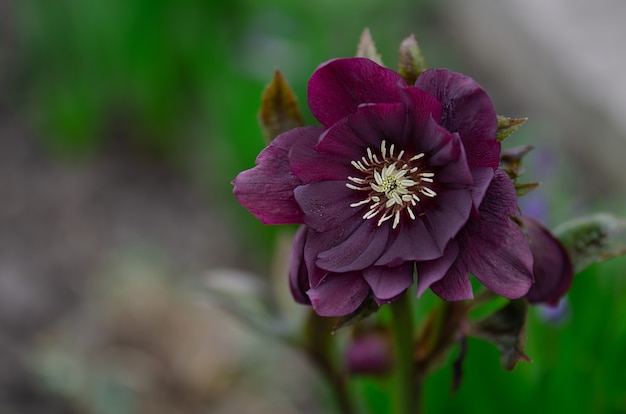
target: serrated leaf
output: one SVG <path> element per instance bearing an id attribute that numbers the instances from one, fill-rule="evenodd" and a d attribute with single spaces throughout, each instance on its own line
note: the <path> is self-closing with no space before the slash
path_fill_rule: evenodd
<path id="1" fill-rule="evenodd" d="M 517 196 L 520 197 L 527 194 L 533 190 L 540 186 L 541 182 L 530 182 L 528 183 L 516 183 L 514 184 Z"/>
<path id="2" fill-rule="evenodd" d="M 360 39 L 357 49 L 356 57 L 360 57 L 367 58 L 373 61 L 382 66 L 383 66 L 381 55 L 378 53 L 368 28 L 365 28 L 362 33 Z"/>
<path id="3" fill-rule="evenodd" d="M 496 134 L 496 139 L 501 142 L 507 138 L 514 132 L 518 129 L 526 122 L 528 118 L 511 118 L 498 115 L 497 117 L 498 123 L 498 128 Z"/>
<path id="4" fill-rule="evenodd" d="M 570 257 L 576 275 L 594 262 L 602 262 L 626 254 L 626 220 L 607 213 L 601 213 L 594 215 L 576 219 L 562 224 L 553 231 L 554 235 L 560 240 Z"/>
<path id="5" fill-rule="evenodd" d="M 269 143 L 278 135 L 284 132 L 297 127 L 303 126 L 304 123 L 295 94 L 280 71 L 276 69 L 273 79 L 263 92 L 261 109 L 259 114 L 259 118 L 262 130 L 265 140 Z"/>
<path id="6" fill-rule="evenodd" d="M 419 75 L 427 69 L 427 66 L 418 44 L 413 34 L 402 41 L 399 50 L 398 72 L 405 80 L 409 85 L 413 85 Z"/>
<path id="7" fill-rule="evenodd" d="M 511 302 L 488 317 L 480 321 L 471 324 L 470 332 L 472 335 L 489 341 L 496 345 L 501 352 L 501 361 L 505 370 L 512 370 L 516 366 L 517 362 L 522 361 L 530 362 L 530 358 L 525 354 L 523 349 L 526 341 L 525 326 L 528 307 L 528 303 L 525 299 L 512 300 Z"/>

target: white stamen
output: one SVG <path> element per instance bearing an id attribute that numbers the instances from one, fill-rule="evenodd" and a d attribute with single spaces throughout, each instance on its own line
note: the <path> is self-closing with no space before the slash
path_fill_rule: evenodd
<path id="1" fill-rule="evenodd" d="M 351 165 L 359 172 L 358 176 L 348 176 L 346 187 L 353 190 L 367 192 L 366 197 L 356 202 L 351 203 L 349 207 L 358 208 L 364 206 L 369 207 L 362 217 L 365 221 L 378 216 L 377 226 L 381 226 L 385 222 L 392 219 L 392 228 L 396 229 L 402 220 L 402 211 L 406 210 L 407 216 L 412 220 L 416 220 L 417 214 L 414 209 L 421 200 L 419 194 L 432 198 L 438 194 L 424 184 L 434 182 L 435 172 L 419 172 L 425 165 L 415 162 L 426 156 L 423 152 L 411 157 L 407 160 L 403 159 L 406 151 L 402 150 L 396 155 L 396 149 L 393 143 L 388 147 L 386 140 L 381 140 L 379 152 L 366 147 L 366 155 L 355 161 L 351 161 Z M 425 213 L 419 212 L 420 216 Z"/>
<path id="2" fill-rule="evenodd" d="M 392 228 L 395 229 L 399 223 L 400 219 L 400 210 L 397 210 L 394 216 L 394 221 L 392 225 Z"/>
<path id="3" fill-rule="evenodd" d="M 372 200 L 369 198 L 368 198 L 361 201 L 350 204 L 350 207 L 357 207 L 368 203 Z"/>

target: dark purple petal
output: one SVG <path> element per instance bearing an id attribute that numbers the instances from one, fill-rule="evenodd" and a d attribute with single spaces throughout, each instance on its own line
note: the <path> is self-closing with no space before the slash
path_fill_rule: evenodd
<path id="1" fill-rule="evenodd" d="M 471 168 L 471 173 L 473 178 L 474 184 L 470 189 L 470 193 L 471 195 L 474 208 L 477 211 L 480 205 L 495 174 L 493 169 L 489 167 L 482 167 L 478 168 Z"/>
<path id="2" fill-rule="evenodd" d="M 346 164 L 350 167 L 350 161 L 359 159 L 366 154 L 366 149 L 370 148 L 376 152 L 380 147 L 382 139 L 386 139 L 391 143 L 402 143 L 407 141 L 407 109 L 405 105 L 400 103 L 384 103 L 380 104 L 368 104 L 360 105 L 353 114 L 342 119 L 328 129 L 315 148 L 321 152 L 345 157 L 347 160 Z"/>
<path id="3" fill-rule="evenodd" d="M 325 276 L 318 285 L 307 292 L 314 310 L 321 316 L 343 316 L 354 312 L 362 303 L 368 295 L 370 288 L 358 271 L 338 274 L 334 273 L 330 273 Z"/>
<path id="4" fill-rule="evenodd" d="M 527 233 L 530 247 L 534 261 L 533 268 L 535 280 L 526 297 L 530 303 L 547 303 L 554 306 L 558 304 L 562 296 L 569 290 L 573 277 L 573 271 L 571 261 L 567 252 L 561 243 L 545 228 L 537 221 L 527 216 L 522 216 L 521 218 Z"/>
<path id="5" fill-rule="evenodd" d="M 303 214 L 294 198 L 293 191 L 301 182 L 290 170 L 287 156 L 291 147 L 296 140 L 305 139 L 319 135 L 322 129 L 318 127 L 302 127 L 285 132 L 274 139 L 271 144 L 260 153 L 256 160 L 257 166 L 241 173 L 233 180 L 234 194 L 240 204 L 247 208 L 251 213 L 265 224 L 303 223 Z"/>
<path id="6" fill-rule="evenodd" d="M 442 255 L 442 250 L 434 239 L 431 233 L 426 227 L 419 217 L 417 220 L 404 220 L 393 235 L 391 241 L 385 251 L 375 263 L 379 266 L 396 266 L 407 261 L 418 261 L 435 259 Z"/>
<path id="7" fill-rule="evenodd" d="M 365 269 L 373 264 L 378 259 L 385 248 L 389 237 L 390 230 L 390 226 L 377 226 L 375 220 L 362 220 L 360 225 L 353 234 L 341 243 L 336 245 L 330 249 L 322 252 L 318 255 L 318 259 L 315 264 L 321 268 L 330 271 L 340 273 Z"/>
<path id="8" fill-rule="evenodd" d="M 407 289 L 413 282 L 414 264 L 410 262 L 397 267 L 375 266 L 367 268 L 363 272 L 363 276 L 365 280 L 369 285 L 377 301 L 387 301 L 399 295 Z"/>
<path id="9" fill-rule="evenodd" d="M 303 183 L 308 183 L 323 180 L 345 180 L 350 175 L 354 174 L 354 168 L 350 163 L 352 158 L 348 159 L 339 155 L 318 152 L 314 149 L 319 140 L 320 135 L 310 135 L 302 139 L 296 140 L 291 147 L 288 154 L 288 158 L 291 170 Z M 354 148 L 352 152 L 357 152 Z"/>
<path id="10" fill-rule="evenodd" d="M 318 254 L 331 248 L 342 242 L 352 235 L 361 224 L 361 220 L 348 220 L 343 225 L 324 232 L 317 232 L 309 228 L 306 239 L 304 249 L 304 258 L 309 276 L 309 282 L 312 287 L 317 286 L 322 278 L 329 272 L 319 268 L 316 264 Z"/>
<path id="11" fill-rule="evenodd" d="M 444 183 L 470 186 L 474 184 L 473 176 L 467 163 L 463 146 L 457 134 L 453 134 L 448 142 L 435 154 L 429 158 L 429 166 L 435 166 L 442 165 L 435 174 L 437 183 Z"/>
<path id="12" fill-rule="evenodd" d="M 304 222 L 318 232 L 323 232 L 341 225 L 345 225 L 345 221 L 350 220 L 361 220 L 360 216 L 354 217 L 362 209 L 350 207 L 350 204 L 361 200 L 358 196 L 366 197 L 361 193 L 346 187 L 346 181 L 320 181 L 300 186 L 294 190 L 295 199 L 304 213 Z"/>
<path id="13" fill-rule="evenodd" d="M 405 87 L 406 83 L 398 73 L 383 67 L 368 59 L 362 58 L 350 58 L 346 59 L 335 59 L 320 65 L 309 80 L 308 89 L 308 102 L 312 113 L 324 126 L 328 127 L 342 118 L 354 112 L 359 105 L 365 103 L 383 103 L 400 102 L 400 88 Z"/>
<path id="14" fill-rule="evenodd" d="M 430 69 L 421 74 L 416 81 L 415 86 L 429 93 L 441 102 L 443 109 L 442 118 L 440 124 L 452 132 L 459 132 L 466 149 L 470 166 L 490 166 L 495 169 L 500 161 L 484 155 L 493 155 L 495 151 L 485 151 L 489 148 L 493 149 L 497 147 L 499 152 L 499 144 L 495 139 L 497 128 L 497 117 L 491 101 L 486 92 L 472 79 L 463 75 L 444 69 Z M 473 140 L 484 140 L 494 142 L 484 147 L 479 145 Z"/>
<path id="15" fill-rule="evenodd" d="M 441 126 L 431 117 L 426 122 L 421 131 L 416 131 L 413 138 L 415 149 L 418 153 L 422 152 L 428 155 L 428 164 L 434 166 L 439 166 L 444 164 L 446 161 L 440 162 L 432 158 L 453 139 L 453 135 L 451 133 Z M 458 149 L 457 149 L 451 158 L 456 160 L 459 155 Z"/>
<path id="16" fill-rule="evenodd" d="M 300 226 L 294 237 L 293 245 L 290 256 L 289 275 L 289 287 L 295 302 L 306 305 L 311 303 L 306 293 L 310 288 L 308 274 L 303 258 L 306 235 L 308 230 L 306 226 Z"/>
<path id="17" fill-rule="evenodd" d="M 417 132 L 421 130 L 431 118 L 436 122 L 440 121 L 442 113 L 442 107 L 440 102 L 433 96 L 420 89 L 412 87 L 409 87 L 402 89 L 401 94 L 402 101 L 407 104 L 411 118 Z"/>
<path id="18" fill-rule="evenodd" d="M 470 220 L 457 239 L 460 249 L 460 255 L 471 273 L 484 285 L 499 295 L 512 299 L 522 297 L 527 293 L 533 282 L 533 275 L 532 271 L 533 259 L 528 243 L 520 227 L 510 218 L 517 213 L 516 193 L 512 183 L 506 174 L 500 170 L 496 170 L 495 175 L 479 209 L 479 218 Z"/>
<path id="19" fill-rule="evenodd" d="M 456 301 L 473 299 L 473 292 L 471 283 L 468 274 L 468 270 L 460 255 L 454 261 L 444 277 L 430 286 L 432 291 L 445 301 Z"/>
<path id="20" fill-rule="evenodd" d="M 421 262 L 417 265 L 418 271 L 418 275 L 417 279 L 418 289 L 417 295 L 420 296 L 433 284 L 444 278 L 444 277 L 458 257 L 459 249 L 457 243 L 453 241 L 449 243 L 444 252 L 443 256 L 435 260 Z"/>
<path id="21" fill-rule="evenodd" d="M 449 242 L 468 221 L 472 207 L 472 200 L 469 190 L 463 188 L 459 189 L 446 189 L 435 196 L 434 201 L 425 212 L 425 215 L 421 216 L 441 251 L 443 252 Z"/>
<path id="22" fill-rule="evenodd" d="M 467 155 L 468 164 L 472 167 L 489 167 L 493 169 L 497 168 L 500 162 L 501 143 L 497 141 L 493 141 L 478 139 L 472 140 L 468 139 L 463 140 L 465 146 L 468 150 Z"/>

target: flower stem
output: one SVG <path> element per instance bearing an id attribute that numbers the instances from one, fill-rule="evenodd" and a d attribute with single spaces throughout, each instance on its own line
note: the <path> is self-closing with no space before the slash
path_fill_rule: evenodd
<path id="1" fill-rule="evenodd" d="M 391 303 L 392 319 L 392 328 L 394 339 L 394 353 L 395 359 L 394 372 L 395 376 L 393 384 L 394 390 L 394 414 L 414 414 L 419 411 L 418 390 L 416 390 L 413 355 L 413 339 L 414 341 L 412 312 L 407 291 L 401 297 Z"/>

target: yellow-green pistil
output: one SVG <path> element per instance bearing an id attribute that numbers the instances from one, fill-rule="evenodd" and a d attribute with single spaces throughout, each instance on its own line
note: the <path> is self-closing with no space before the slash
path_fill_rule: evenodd
<path id="1" fill-rule="evenodd" d="M 367 197 L 360 201 L 350 204 L 351 208 L 369 204 L 369 210 L 363 215 L 363 219 L 371 219 L 378 216 L 378 226 L 393 218 L 392 228 L 396 228 L 400 221 L 401 212 L 406 211 L 410 219 L 415 220 L 416 216 L 413 209 L 420 200 L 420 195 L 432 198 L 438 194 L 427 186 L 433 182 L 434 172 L 423 171 L 424 165 L 420 161 L 426 154 L 420 153 L 406 159 L 404 150 L 400 151 L 396 156 L 394 144 L 387 148 L 386 141 L 382 139 L 379 155 L 367 147 L 367 157 L 363 156 L 360 160 L 350 162 L 361 173 L 362 177 L 349 176 L 346 185 L 350 189 L 367 192 Z"/>

